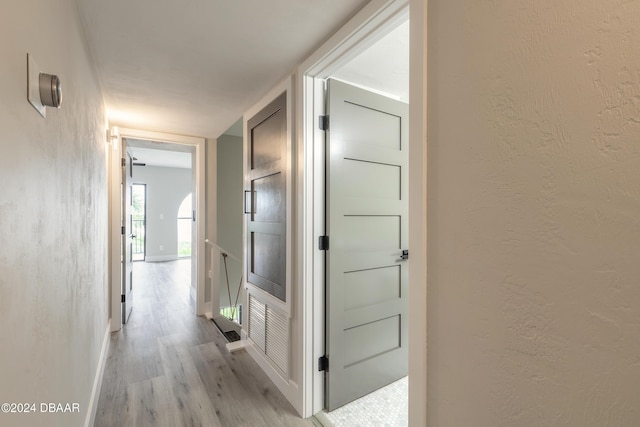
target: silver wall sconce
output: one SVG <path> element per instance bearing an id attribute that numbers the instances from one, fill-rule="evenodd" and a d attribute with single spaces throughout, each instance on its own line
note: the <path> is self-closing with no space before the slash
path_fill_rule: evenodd
<path id="1" fill-rule="evenodd" d="M 44 117 L 46 117 L 46 106 L 60 109 L 62 97 L 62 85 L 58 76 L 40 72 L 38 67 L 33 57 L 27 53 L 27 63 L 28 79 L 27 83 L 28 89 L 28 99 L 32 106 Z"/>

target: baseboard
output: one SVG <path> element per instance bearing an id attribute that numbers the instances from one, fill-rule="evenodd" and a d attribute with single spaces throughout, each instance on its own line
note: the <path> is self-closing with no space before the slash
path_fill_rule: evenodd
<path id="1" fill-rule="evenodd" d="M 145 256 L 145 262 L 154 262 L 171 261 L 178 260 L 179 258 L 177 254 L 173 254 L 175 255 L 167 255 L 149 256 Z"/>
<path id="2" fill-rule="evenodd" d="M 196 293 L 197 292 L 195 287 L 191 286 L 189 288 L 189 296 L 191 300 L 194 304 L 194 306 L 197 300 L 196 297 L 197 296 Z"/>
<path id="3" fill-rule="evenodd" d="M 111 328 L 111 323 L 110 319 L 107 323 L 100 355 L 95 376 L 90 399 L 88 405 L 84 426 L 87 427 L 91 427 L 94 425 L 101 389 L 104 371 L 108 354 L 110 342 Z"/>
<path id="4" fill-rule="evenodd" d="M 301 392 L 297 384 L 283 377 L 282 372 L 275 368 L 264 353 L 251 339 L 247 339 L 245 333 L 240 333 L 243 338 L 242 342 L 244 347 L 252 358 L 269 378 L 274 385 L 278 388 L 295 409 L 299 416 L 303 417 L 302 404 L 302 397 Z"/>
<path id="5" fill-rule="evenodd" d="M 315 418 L 323 427 L 334 427 L 334 425 L 331 421 L 326 415 L 324 411 L 320 411 L 320 412 L 316 414 L 311 418 Z"/>
<path id="6" fill-rule="evenodd" d="M 245 349 L 246 345 L 246 341 L 240 340 L 239 341 L 229 342 L 226 344 L 226 348 L 229 353 L 233 353 L 240 350 Z"/>
<path id="7" fill-rule="evenodd" d="M 213 311 L 213 307 L 212 302 L 206 302 L 204 306 L 205 315 L 208 319 L 212 319 L 214 315 Z"/>

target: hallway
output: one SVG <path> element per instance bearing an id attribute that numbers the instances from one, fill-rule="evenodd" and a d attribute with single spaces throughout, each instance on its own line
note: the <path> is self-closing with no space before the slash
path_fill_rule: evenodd
<path id="1" fill-rule="evenodd" d="M 134 266 L 134 307 L 128 324 L 120 331 L 112 334 L 96 419 L 95 426 L 228 426 L 232 425 L 257 426 L 313 426 L 311 421 L 301 419 L 283 396 L 244 350 L 231 354 L 226 351 L 224 339 L 210 320 L 195 316 L 189 294 L 189 259 L 169 262 L 153 263 L 136 262 Z"/>

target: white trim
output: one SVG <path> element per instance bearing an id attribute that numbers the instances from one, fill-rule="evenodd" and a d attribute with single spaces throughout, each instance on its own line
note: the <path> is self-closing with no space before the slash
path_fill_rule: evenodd
<path id="1" fill-rule="evenodd" d="M 197 298 L 195 288 L 194 290 L 193 286 L 190 286 L 189 289 L 189 296 L 191 300 L 195 302 Z M 206 312 L 206 310 L 204 311 Z M 206 315 L 206 313 L 204 314 Z"/>
<path id="2" fill-rule="evenodd" d="M 120 258 L 120 216 L 119 211 L 121 203 L 120 188 L 120 176 L 119 171 L 122 146 L 121 138 L 130 138 L 169 143 L 194 147 L 195 151 L 194 168 L 195 179 L 196 229 L 195 258 L 191 258 L 196 267 L 196 315 L 204 315 L 205 309 L 205 249 L 206 219 L 205 208 L 206 204 L 205 193 L 205 148 L 206 140 L 202 138 L 141 130 L 137 129 L 119 128 L 120 137 L 118 141 L 118 156 L 112 156 L 111 175 L 111 240 L 112 244 L 111 259 L 111 303 L 111 331 L 120 330 L 121 324 L 119 320 L 121 307 L 119 302 L 121 289 Z"/>
<path id="3" fill-rule="evenodd" d="M 84 426 L 86 427 L 90 427 L 94 425 L 102 383 L 107 358 L 110 344 L 110 339 L 111 329 L 110 322 L 108 322 L 106 328 L 96 370 L 90 398 L 88 403 Z"/>
<path id="4" fill-rule="evenodd" d="M 297 104 L 296 117 L 299 124 L 297 138 L 298 163 L 297 180 L 300 189 L 297 202 L 299 217 L 298 231 L 301 256 L 297 265 L 297 282 L 306 284 L 301 288 L 303 300 L 302 306 L 303 356 L 303 416 L 308 417 L 324 409 L 324 374 L 316 369 L 315 363 L 324 353 L 324 303 L 323 299 L 324 277 L 324 253 L 317 249 L 317 238 L 324 233 L 324 186 L 323 167 L 324 163 L 322 133 L 316 130 L 316 117 L 324 113 L 324 95 L 320 81 L 327 78 L 340 67 L 408 18 L 408 0 L 373 0 L 338 31 L 300 66 L 297 73 Z"/>
<path id="5" fill-rule="evenodd" d="M 282 372 L 274 366 L 270 360 L 259 347 L 256 346 L 250 338 L 246 338 L 241 341 L 245 344 L 245 348 L 254 360 L 283 394 L 286 398 L 298 412 L 300 412 L 301 394 L 299 386 L 294 382 L 289 379 L 283 377 Z"/>
<path id="6" fill-rule="evenodd" d="M 288 76 L 271 90 L 249 110 L 243 116 L 244 135 L 243 140 L 243 188 L 246 190 L 250 188 L 250 183 L 247 178 L 249 173 L 248 157 L 247 156 L 250 133 L 247 128 L 248 120 L 286 91 L 287 119 L 287 153 L 289 153 L 284 169 L 286 178 L 286 223 L 285 227 L 286 237 L 286 263 L 285 276 L 286 290 L 284 302 L 258 287 L 249 283 L 245 273 L 243 277 L 245 288 L 250 292 L 245 292 L 246 306 L 248 306 L 248 293 L 258 295 L 260 300 L 283 312 L 290 318 L 292 314 L 292 271 L 294 267 L 293 260 L 293 250 L 292 245 L 294 241 L 292 234 L 293 227 L 292 222 L 296 219 L 293 215 L 293 180 L 294 176 L 293 159 L 294 155 L 292 138 L 293 134 L 294 109 L 292 92 L 294 85 L 293 76 Z M 248 271 L 246 263 L 247 237 L 246 217 L 243 223 L 243 271 Z"/>
<path id="7" fill-rule="evenodd" d="M 268 357 L 247 338 L 246 331 L 248 320 L 243 322 L 242 336 L 248 352 L 256 362 L 289 401 L 299 414 L 303 415 L 303 395 L 301 391 L 301 385 L 290 378 L 301 378 L 303 373 L 301 367 L 303 362 L 301 347 L 303 332 L 300 328 L 291 328 L 292 323 L 301 321 L 301 282 L 296 282 L 296 292 L 293 292 L 293 279 L 298 277 L 294 272 L 297 266 L 296 261 L 299 248 L 293 246 L 297 242 L 293 237 L 294 225 L 294 201 L 297 196 L 295 192 L 295 149 L 293 142 L 295 113 L 294 94 L 294 75 L 285 78 L 265 95 L 249 110 L 243 116 L 244 135 L 243 142 L 243 163 L 244 189 L 248 188 L 247 178 L 248 174 L 247 151 L 249 140 L 249 133 L 247 129 L 247 121 L 281 94 L 286 92 L 287 101 L 287 152 L 290 153 L 286 161 L 286 266 L 286 299 L 284 303 L 261 289 L 248 283 L 246 274 L 242 276 L 245 288 L 243 305 L 248 308 L 248 299 L 251 294 L 255 295 L 257 299 L 275 309 L 280 310 L 290 321 L 290 331 L 297 331 L 297 335 L 290 334 L 288 353 L 290 358 L 288 378 L 284 378 L 282 372 L 274 366 Z M 247 224 L 245 219 L 243 223 L 243 271 L 247 272 Z"/>
<path id="8" fill-rule="evenodd" d="M 212 320 L 213 318 L 213 305 L 211 301 L 205 303 L 205 316 L 208 320 Z"/>
<path id="9" fill-rule="evenodd" d="M 233 353 L 240 350 L 245 349 L 246 345 L 246 341 L 242 340 L 237 340 L 239 341 L 229 342 L 226 344 L 226 348 L 229 353 Z"/>
<path id="10" fill-rule="evenodd" d="M 145 256 L 145 258 L 144 262 L 158 262 L 171 261 L 175 261 L 180 259 L 178 255 L 177 254 L 174 254 L 170 255 L 165 255 L 149 256 Z"/>
<path id="11" fill-rule="evenodd" d="M 427 153 L 428 149 L 427 126 L 427 0 L 411 0 L 410 41 L 410 90 L 409 149 L 411 154 L 409 165 L 409 230 L 411 237 L 409 247 L 412 262 L 409 263 L 409 275 L 410 279 L 409 298 L 409 426 L 427 426 L 427 418 L 427 267 Z"/>
<path id="12" fill-rule="evenodd" d="M 121 251 L 122 247 L 121 240 L 121 180 L 122 176 L 120 158 L 121 160 L 121 141 L 119 135 L 114 146 L 110 150 L 110 176 L 109 183 L 110 201 L 109 206 L 110 238 L 110 281 L 111 285 L 110 312 L 110 324 L 112 332 L 120 330 L 121 326 L 121 286 L 122 280 Z"/>

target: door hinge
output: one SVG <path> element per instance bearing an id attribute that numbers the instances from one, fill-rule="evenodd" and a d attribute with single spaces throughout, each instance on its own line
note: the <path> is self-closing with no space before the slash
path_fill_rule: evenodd
<path id="1" fill-rule="evenodd" d="M 126 301 L 126 296 L 127 295 L 123 294 L 121 296 L 121 303 L 125 303 Z"/>
<path id="2" fill-rule="evenodd" d="M 323 356 L 318 359 L 318 370 L 319 372 L 324 371 L 328 371 L 329 365 L 329 361 L 327 357 L 328 356 Z"/>
<path id="3" fill-rule="evenodd" d="M 323 250 L 324 251 L 329 250 L 329 236 L 320 236 L 319 239 L 319 250 Z"/>
<path id="4" fill-rule="evenodd" d="M 126 229 L 126 227 L 125 226 L 121 226 L 121 235 L 125 235 Z"/>
<path id="5" fill-rule="evenodd" d="M 401 259 L 403 260 L 407 260 L 409 257 L 409 250 L 403 250 L 401 255 Z"/>
<path id="6" fill-rule="evenodd" d="M 126 160 L 125 158 L 121 158 L 121 166 L 124 167 L 126 166 Z"/>
<path id="7" fill-rule="evenodd" d="M 320 129 L 325 131 L 329 129 L 329 115 L 322 115 L 320 116 L 319 117 L 319 127 Z"/>

